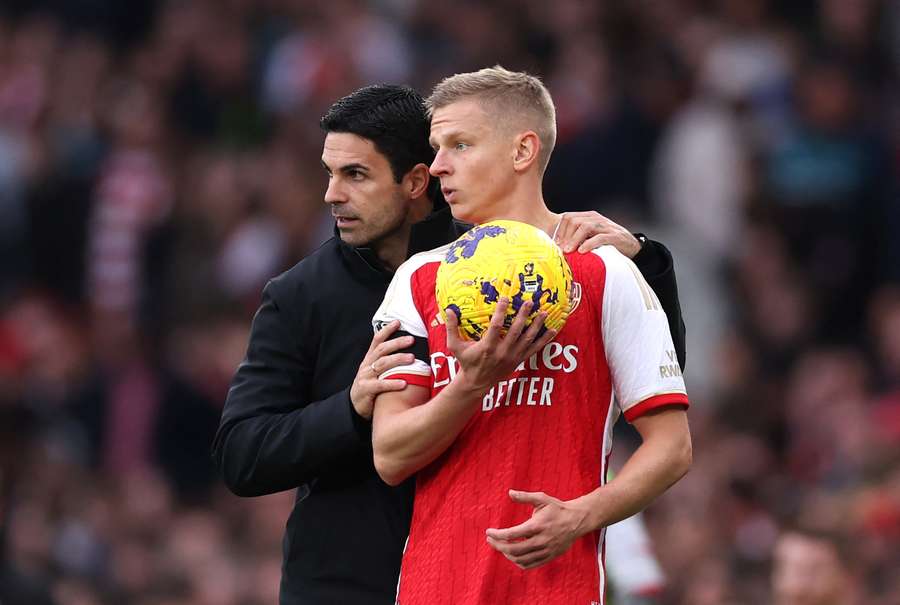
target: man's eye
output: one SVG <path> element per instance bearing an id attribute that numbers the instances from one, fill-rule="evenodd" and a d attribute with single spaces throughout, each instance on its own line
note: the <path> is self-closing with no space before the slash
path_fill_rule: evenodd
<path id="1" fill-rule="evenodd" d="M 362 172 L 354 170 L 349 173 L 350 178 L 357 181 L 362 180 L 365 176 Z"/>
<path id="2" fill-rule="evenodd" d="M 457 143 L 454 148 L 458 151 L 465 151 L 468 147 L 469 145 L 465 143 Z"/>

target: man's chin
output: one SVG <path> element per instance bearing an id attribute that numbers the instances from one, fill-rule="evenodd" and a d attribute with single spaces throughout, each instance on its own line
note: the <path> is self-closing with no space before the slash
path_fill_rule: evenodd
<path id="1" fill-rule="evenodd" d="M 342 228 L 338 227 L 337 229 L 339 237 L 344 242 L 351 245 L 358 245 L 356 242 L 360 239 L 359 232 L 353 229 Z"/>
<path id="2" fill-rule="evenodd" d="M 341 240 L 348 245 L 355 247 L 366 247 L 371 243 L 372 239 L 364 230 L 349 228 L 338 228 L 338 233 Z"/>
<path id="3" fill-rule="evenodd" d="M 476 224 L 478 221 L 478 215 L 464 206 L 460 205 L 450 206 L 451 213 L 454 219 L 461 222 L 471 224 Z"/>

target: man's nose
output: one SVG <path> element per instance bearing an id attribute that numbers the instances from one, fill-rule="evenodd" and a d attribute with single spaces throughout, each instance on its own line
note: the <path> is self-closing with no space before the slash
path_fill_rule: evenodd
<path id="1" fill-rule="evenodd" d="M 433 176 L 438 177 L 449 174 L 450 170 L 449 162 L 448 164 L 446 155 L 442 150 L 437 152 L 437 153 L 429 168 L 429 173 Z"/>
<path id="2" fill-rule="evenodd" d="M 345 203 L 347 199 L 346 193 L 340 183 L 339 179 L 330 176 L 324 198 L 325 203 L 330 204 L 341 203 Z"/>

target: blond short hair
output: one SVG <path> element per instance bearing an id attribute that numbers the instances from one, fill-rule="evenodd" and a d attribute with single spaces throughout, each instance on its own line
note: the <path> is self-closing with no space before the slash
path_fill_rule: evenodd
<path id="1" fill-rule="evenodd" d="M 487 111 L 497 116 L 523 116 L 527 121 L 528 125 L 537 135 L 541 143 L 539 158 L 539 170 L 542 175 L 547 166 L 556 141 L 556 112 L 551 95 L 539 78 L 524 72 L 514 72 L 497 65 L 491 68 L 485 68 L 475 72 L 456 74 L 446 78 L 436 85 L 426 102 L 429 119 L 434 111 L 465 98 L 474 97 L 483 102 Z"/>

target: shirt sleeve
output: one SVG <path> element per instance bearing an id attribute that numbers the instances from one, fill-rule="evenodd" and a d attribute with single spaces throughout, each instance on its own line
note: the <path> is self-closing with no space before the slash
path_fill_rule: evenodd
<path id="1" fill-rule="evenodd" d="M 416 271 L 421 265 L 421 261 L 415 256 L 398 268 L 382 302 L 373 318 L 373 326 L 376 331 L 394 320 L 400 321 L 400 328 L 391 338 L 409 335 L 414 336 L 414 345 L 405 351 L 415 354 L 415 359 L 412 364 L 395 367 L 381 374 L 380 378 L 402 379 L 408 383 L 425 387 L 430 389 L 433 381 L 427 337 L 427 327 L 414 300 L 414 282 L 416 278 Z"/>
<path id="2" fill-rule="evenodd" d="M 662 243 L 647 239 L 644 243 L 640 251 L 632 260 L 657 296 L 667 317 L 670 331 L 681 368 L 685 370 L 686 358 L 686 329 L 680 305 L 677 282 L 674 267 L 674 260 L 671 253 Z"/>
<path id="3" fill-rule="evenodd" d="M 669 329 L 667 317 L 656 295 L 633 263 L 610 246 L 604 246 L 594 252 L 603 259 L 606 270 L 602 309 L 602 328 L 605 352 L 610 370 L 617 403 L 627 420 L 631 422 L 653 409 L 673 405 L 687 407 L 689 403 L 678 359 Z"/>

